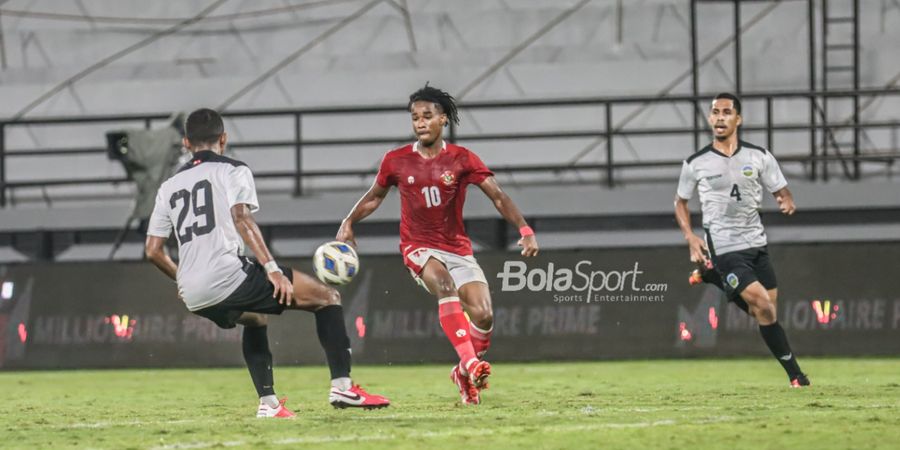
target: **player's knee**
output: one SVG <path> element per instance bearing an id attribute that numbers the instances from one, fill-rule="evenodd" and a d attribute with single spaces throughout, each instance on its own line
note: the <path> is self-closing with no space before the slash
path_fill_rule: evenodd
<path id="1" fill-rule="evenodd" d="M 754 309 L 754 316 L 757 321 L 760 325 L 768 325 L 774 323 L 777 319 L 775 315 L 774 310 L 768 309 Z"/>
<path id="2" fill-rule="evenodd" d="M 741 292 L 740 297 L 744 299 L 748 304 L 757 308 L 762 308 L 769 304 L 770 300 L 767 295 L 765 291 L 762 291 L 755 289 L 751 286 Z"/>
<path id="3" fill-rule="evenodd" d="M 490 305 L 486 302 L 475 302 L 472 304 L 467 304 L 465 308 L 470 320 L 480 328 L 490 327 L 493 322 L 493 313 Z"/>
<path id="4" fill-rule="evenodd" d="M 744 299 L 750 306 L 751 313 L 760 323 L 767 324 L 776 321 L 776 309 L 774 304 L 766 296 L 749 296 Z"/>
<path id="5" fill-rule="evenodd" d="M 459 296 L 458 295 L 456 288 L 451 278 L 439 278 L 436 284 L 436 288 L 437 294 L 439 298 L 443 298 L 455 296 Z"/>
<path id="6" fill-rule="evenodd" d="M 777 310 L 774 304 L 770 300 L 765 306 L 765 307 L 760 310 L 761 314 L 765 321 L 769 323 L 773 322 L 777 320 Z"/>
<path id="7" fill-rule="evenodd" d="M 490 329 L 493 324 L 493 313 L 490 307 L 480 306 L 482 307 L 475 308 L 471 318 L 474 324 L 484 330 Z"/>
<path id="8" fill-rule="evenodd" d="M 489 328 L 493 323 L 493 312 L 491 308 L 489 307 L 485 307 L 483 313 L 481 317 L 482 322 L 488 326 Z"/>

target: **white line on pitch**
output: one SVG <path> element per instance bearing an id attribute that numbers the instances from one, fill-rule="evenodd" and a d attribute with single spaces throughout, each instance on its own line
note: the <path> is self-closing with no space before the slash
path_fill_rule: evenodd
<path id="1" fill-rule="evenodd" d="M 26 429 L 98 429 L 129 426 L 167 425 L 179 425 L 186 424 L 219 422 L 221 418 L 210 418 L 208 419 L 183 419 L 161 420 L 142 420 L 108 421 L 60 424 L 45 426 L 25 426 Z M 676 412 L 702 408 L 682 407 L 677 408 L 645 407 L 630 408 L 610 407 L 599 407 L 586 412 L 582 410 L 578 415 L 555 412 L 551 414 L 538 414 L 538 416 L 553 415 L 559 417 L 569 417 L 576 419 L 582 415 L 596 415 L 611 412 L 642 412 L 669 411 Z M 445 419 L 450 417 L 451 413 L 423 414 L 409 414 L 411 415 L 393 413 L 386 415 L 377 415 L 354 417 L 354 420 L 375 421 L 434 418 L 439 419 Z M 312 420 L 318 418 L 314 416 L 305 416 L 301 418 Z M 723 409 L 719 407 L 703 408 L 704 409 Z"/>
<path id="2" fill-rule="evenodd" d="M 213 422 L 218 420 L 209 419 L 207 420 L 187 419 L 146 421 L 144 420 L 136 420 L 112 422 L 108 421 L 88 423 L 78 423 L 53 425 L 48 427 L 35 427 L 35 429 L 42 428 L 65 429 L 91 429 L 106 428 L 122 426 L 134 426 L 157 425 L 173 425 L 202 422 Z"/>
<path id="3" fill-rule="evenodd" d="M 735 419 L 726 415 L 707 419 L 679 423 L 674 420 L 669 419 L 647 422 L 617 423 L 604 423 L 539 427 L 518 425 L 481 430 L 480 434 L 512 434 L 521 432 L 527 429 L 537 429 L 549 432 L 560 432 L 589 431 L 603 429 L 620 429 L 678 425 L 698 425 L 731 421 Z M 401 438 L 429 438 L 450 437 L 470 434 L 471 430 L 462 430 L 451 429 L 438 432 L 433 431 L 398 434 L 359 435 L 337 436 L 313 436 L 281 439 L 266 443 L 272 445 L 319 444 L 339 442 L 374 441 L 389 440 Z M 200 442 L 177 444 L 171 444 L 155 447 L 154 450 L 174 450 L 207 448 L 217 446 L 230 447 L 259 444 L 259 442 L 234 441 L 224 442 Z"/>

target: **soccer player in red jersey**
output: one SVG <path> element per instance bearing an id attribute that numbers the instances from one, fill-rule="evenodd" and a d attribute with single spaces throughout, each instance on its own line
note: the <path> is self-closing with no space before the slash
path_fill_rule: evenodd
<path id="1" fill-rule="evenodd" d="M 398 186 L 401 199 L 400 248 L 404 262 L 417 282 L 437 298 L 441 326 L 461 360 L 451 371 L 451 380 L 458 386 L 463 404 L 480 404 L 480 391 L 486 388 L 491 366 L 483 358 L 490 345 L 493 322 L 490 292 L 483 272 L 473 256 L 471 243 L 464 227 L 462 214 L 467 185 L 476 184 L 491 200 L 502 216 L 520 230 L 521 238 L 518 242 L 523 256 L 530 257 L 537 255 L 538 247 L 534 234 L 509 196 L 503 192 L 493 175 L 477 155 L 463 147 L 445 142 L 442 137 L 443 128 L 451 121 L 459 123 L 455 101 L 448 93 L 427 85 L 410 96 L 408 105 L 417 141 L 388 152 L 383 158 L 376 180 L 343 221 L 336 238 L 356 245 L 352 225 L 368 216 L 379 207 L 391 186 Z"/>

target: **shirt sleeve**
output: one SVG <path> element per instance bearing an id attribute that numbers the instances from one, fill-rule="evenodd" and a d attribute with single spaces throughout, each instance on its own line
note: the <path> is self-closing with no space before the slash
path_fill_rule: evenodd
<path id="1" fill-rule="evenodd" d="M 699 180 L 697 179 L 694 171 L 688 162 L 686 160 L 683 165 L 679 180 L 677 191 L 678 197 L 687 200 L 691 199 L 695 190 Z"/>
<path id="2" fill-rule="evenodd" d="M 376 181 L 379 186 L 386 188 L 397 185 L 396 177 L 393 171 L 392 159 L 389 152 L 383 158 L 380 165 L 379 170 L 376 176 Z"/>
<path id="3" fill-rule="evenodd" d="M 767 151 L 764 157 L 764 161 L 762 173 L 760 175 L 760 179 L 764 187 L 771 193 L 773 193 L 787 186 L 787 182 L 783 174 L 777 161 L 771 152 Z"/>
<path id="4" fill-rule="evenodd" d="M 468 183 L 477 185 L 481 183 L 486 179 L 494 175 L 477 155 L 471 151 L 467 151 L 466 170 L 467 170 L 466 181 Z"/>
<path id="5" fill-rule="evenodd" d="M 163 200 L 162 189 L 160 189 L 157 194 L 153 211 L 150 218 L 147 231 L 147 235 L 165 238 L 168 238 L 171 233 L 173 226 L 169 215 L 170 207 L 167 201 Z"/>
<path id="6" fill-rule="evenodd" d="M 257 211 L 259 207 L 255 184 L 252 173 L 248 166 L 236 166 L 231 169 L 229 179 L 225 181 L 226 191 L 226 195 L 229 211 L 234 205 L 241 204 L 247 204 L 251 212 Z"/>

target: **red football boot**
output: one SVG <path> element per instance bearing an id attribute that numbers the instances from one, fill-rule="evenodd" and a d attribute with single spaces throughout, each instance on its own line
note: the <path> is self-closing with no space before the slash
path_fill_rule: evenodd
<path id="1" fill-rule="evenodd" d="M 372 409 L 388 407 L 391 403 L 388 399 L 382 396 L 368 393 L 359 386 L 354 384 L 347 390 L 342 390 L 332 387 L 329 396 L 329 400 L 332 406 L 336 408 L 340 408 L 357 407 L 365 409 Z"/>
<path id="2" fill-rule="evenodd" d="M 273 408 L 264 403 L 261 402 L 258 408 L 257 418 L 293 418 L 297 415 L 284 406 L 287 399 L 286 397 L 280 400 L 278 408 Z"/>
<path id="3" fill-rule="evenodd" d="M 457 363 L 451 371 L 450 376 L 451 381 L 458 387 L 462 404 L 467 405 L 471 404 L 474 405 L 480 404 L 480 395 L 479 390 L 472 385 L 468 377 L 461 374 L 459 366 Z"/>
<path id="4" fill-rule="evenodd" d="M 487 361 L 477 360 L 469 364 L 469 365 L 466 369 L 470 382 L 476 389 L 481 390 L 489 388 L 488 387 L 487 377 L 491 374 L 491 366 Z"/>

